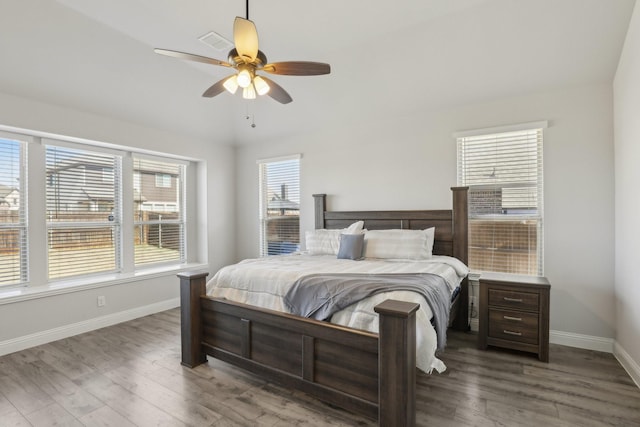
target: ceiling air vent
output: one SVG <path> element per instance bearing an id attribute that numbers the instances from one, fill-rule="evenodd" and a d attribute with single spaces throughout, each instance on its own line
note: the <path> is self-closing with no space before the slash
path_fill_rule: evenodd
<path id="1" fill-rule="evenodd" d="M 212 31 L 198 38 L 199 40 L 215 49 L 215 50 L 222 51 L 226 52 L 233 48 L 233 43 L 214 31 Z"/>

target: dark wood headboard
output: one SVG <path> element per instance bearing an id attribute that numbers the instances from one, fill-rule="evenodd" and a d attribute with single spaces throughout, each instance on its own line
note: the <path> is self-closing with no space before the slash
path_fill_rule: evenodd
<path id="1" fill-rule="evenodd" d="M 315 208 L 315 229 L 329 229 L 344 228 L 356 221 L 364 220 L 364 228 L 371 230 L 388 229 L 424 229 L 435 226 L 435 237 L 433 253 L 437 255 L 446 255 L 456 257 L 468 265 L 468 210 L 467 199 L 468 187 L 452 187 L 453 208 L 444 210 L 408 210 L 386 211 L 326 211 L 326 194 L 314 194 Z"/>
<path id="2" fill-rule="evenodd" d="M 344 228 L 356 221 L 364 220 L 364 228 L 371 230 L 388 229 L 424 229 L 435 226 L 434 254 L 453 256 L 468 265 L 468 187 L 452 187 L 453 208 L 441 210 L 409 210 L 387 211 L 326 211 L 326 194 L 314 194 L 315 216 L 315 229 L 329 229 Z M 468 305 L 468 278 L 464 278 L 461 283 L 461 291 L 459 295 L 455 318 L 453 325 L 456 329 L 465 331 L 469 330 Z"/>

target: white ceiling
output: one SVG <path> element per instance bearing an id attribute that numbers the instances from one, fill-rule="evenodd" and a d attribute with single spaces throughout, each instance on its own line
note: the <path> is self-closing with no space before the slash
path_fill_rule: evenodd
<path id="1" fill-rule="evenodd" d="M 375 0 L 306 0 L 252 1 L 249 16 L 257 25 L 261 47 L 270 61 L 307 60 L 331 63 L 331 75 L 310 77 L 270 76 L 288 91 L 295 101 L 284 106 L 265 96 L 251 103 L 226 93 L 209 100 L 199 95 L 213 83 L 230 73 L 226 68 L 191 63 L 153 54 L 152 47 L 185 51 L 226 60 L 226 55 L 196 40 L 211 29 L 230 39 L 234 16 L 245 16 L 244 0 L 0 0 L 0 91 L 172 131 L 194 135 L 220 143 L 246 143 L 358 120 L 373 120 L 418 110 L 439 109 L 579 85 L 612 82 L 635 0 L 405 0 L 398 2 Z M 253 130 L 244 116 L 248 110 L 258 126 Z"/>

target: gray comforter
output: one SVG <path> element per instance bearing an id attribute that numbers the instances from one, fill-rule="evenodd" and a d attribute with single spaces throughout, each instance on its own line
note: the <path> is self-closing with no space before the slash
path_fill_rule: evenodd
<path id="1" fill-rule="evenodd" d="M 438 350 L 443 350 L 446 343 L 446 333 L 449 317 L 451 291 L 445 280 L 438 275 L 426 273 L 410 274 L 314 274 L 305 276 L 297 280 L 286 294 L 284 301 L 291 313 L 301 316 L 322 320 L 329 319 L 331 315 L 340 310 L 369 296 L 386 291 L 412 291 L 421 294 L 427 302 L 433 314 L 433 321 L 437 336 L 437 344 Z"/>

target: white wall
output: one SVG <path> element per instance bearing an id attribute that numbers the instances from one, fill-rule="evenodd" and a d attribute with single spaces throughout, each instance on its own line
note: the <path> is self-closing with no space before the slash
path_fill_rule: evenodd
<path id="1" fill-rule="evenodd" d="M 143 127 L 129 123 L 0 93 L 0 124 L 20 128 L 52 133 L 193 158 L 201 160 L 197 173 L 199 180 L 198 185 L 187 189 L 192 197 L 198 197 L 202 202 L 194 221 L 202 232 L 191 236 L 199 239 L 196 253 L 189 256 L 189 261 L 207 265 L 213 270 L 235 261 L 235 216 L 232 208 L 235 204 L 235 186 L 234 165 L 235 149 L 231 146 Z M 49 330 L 69 328 L 73 329 L 73 325 L 90 328 L 92 320 L 106 318 L 118 320 L 118 313 L 128 316 L 144 313 L 144 307 L 165 309 L 170 305 L 176 306 L 178 294 L 178 280 L 173 272 L 150 279 L 136 279 L 81 291 L 24 300 L 0 298 L 0 345 L 27 336 L 35 336 Z M 96 302 L 97 295 L 107 296 L 107 303 L 105 307 L 98 308 Z M 32 263 L 45 262 L 33 258 Z"/>
<path id="2" fill-rule="evenodd" d="M 301 231 L 313 229 L 312 193 L 328 193 L 329 209 L 425 209 L 451 206 L 450 187 L 456 185 L 456 146 L 452 132 L 548 119 L 550 127 L 545 131 L 544 151 L 545 195 L 545 273 L 552 285 L 551 306 L 551 329 L 572 333 L 613 339 L 615 329 L 615 310 L 613 290 L 614 232 L 612 91 L 609 84 L 540 94 L 444 111 L 416 111 L 413 115 L 390 117 L 363 117 L 356 113 L 349 127 L 330 128 L 281 140 L 266 140 L 254 145 L 239 148 L 237 156 L 238 212 L 238 258 L 252 257 L 258 255 L 258 179 L 256 159 L 302 152 L 301 169 Z"/>
<path id="3" fill-rule="evenodd" d="M 614 82 L 615 163 L 616 231 L 615 292 L 617 304 L 617 328 L 616 341 L 635 363 L 636 381 L 640 385 L 640 310 L 638 306 L 640 299 L 640 287 L 638 283 L 638 262 L 640 258 L 640 222 L 637 217 L 640 210 L 640 119 L 640 7 L 636 4 Z"/>

